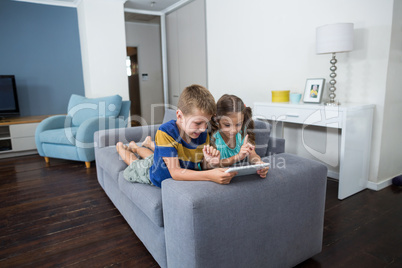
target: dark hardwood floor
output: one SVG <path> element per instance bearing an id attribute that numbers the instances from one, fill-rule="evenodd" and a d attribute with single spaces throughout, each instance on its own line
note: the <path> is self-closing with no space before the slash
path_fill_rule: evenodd
<path id="1" fill-rule="evenodd" d="M 107 197 L 97 182 L 95 165 L 86 170 L 84 163 L 53 159 L 47 168 L 42 157 L 35 155 L 15 158 L 0 159 L 0 267 L 159 267 L 154 260 Z M 402 267 L 402 189 L 392 186 L 378 192 L 366 190 L 342 201 L 337 200 L 337 182 L 328 179 L 323 246 L 322 252 L 296 267 Z"/>

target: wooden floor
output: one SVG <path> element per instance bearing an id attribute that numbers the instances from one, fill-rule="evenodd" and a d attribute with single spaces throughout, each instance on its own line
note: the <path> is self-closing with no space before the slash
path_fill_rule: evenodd
<path id="1" fill-rule="evenodd" d="M 0 160 L 0 267 L 158 267 L 154 260 L 107 197 L 97 182 L 95 165 L 86 170 L 84 163 L 53 159 L 47 168 L 44 161 L 39 155 Z M 337 199 L 337 182 L 329 180 L 328 185 L 325 218 L 323 249 L 321 253 L 296 267 L 402 267 L 402 189 L 392 186 L 378 192 L 366 190 L 343 201 Z"/>

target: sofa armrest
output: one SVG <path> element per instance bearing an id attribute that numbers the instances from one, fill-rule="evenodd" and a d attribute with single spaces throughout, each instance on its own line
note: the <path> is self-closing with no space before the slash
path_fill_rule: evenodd
<path id="1" fill-rule="evenodd" d="M 288 154 L 280 154 L 270 157 L 271 168 L 266 179 L 262 179 L 255 175 L 235 177 L 229 185 L 221 185 L 211 182 L 193 182 L 177 181 L 169 179 L 162 182 L 162 199 L 168 267 L 291 267 L 321 251 L 325 201 L 327 168 L 322 163 Z"/>
<path id="2" fill-rule="evenodd" d="M 47 130 L 63 128 L 65 127 L 65 123 L 67 116 L 68 115 L 55 115 L 57 116 L 52 116 L 47 118 L 40 122 L 36 129 L 36 133 L 40 133 Z"/>
<path id="3" fill-rule="evenodd" d="M 131 141 L 139 142 L 144 140 L 148 136 L 152 136 L 153 140 L 155 135 L 155 134 L 160 125 L 151 125 L 147 126 L 141 126 L 125 128 L 120 128 L 104 130 L 100 130 L 95 133 L 94 141 L 95 143 L 95 148 L 101 148 L 110 146 L 114 146 L 116 143 L 120 141 L 124 143 L 128 143 Z"/>
<path id="4" fill-rule="evenodd" d="M 40 133 L 41 133 L 47 130 L 55 129 L 64 128 L 67 117 L 66 115 L 55 115 L 57 116 L 52 116 L 47 118 L 40 122 L 35 131 L 35 141 L 36 145 L 39 155 L 44 156 L 44 152 L 40 141 Z"/>
<path id="5" fill-rule="evenodd" d="M 280 138 L 271 137 L 269 138 L 267 154 L 268 155 L 283 153 L 285 152 L 285 139 Z"/>

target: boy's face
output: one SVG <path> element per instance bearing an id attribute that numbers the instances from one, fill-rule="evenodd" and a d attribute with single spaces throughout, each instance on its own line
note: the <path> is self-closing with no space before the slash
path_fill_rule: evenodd
<path id="1" fill-rule="evenodd" d="M 192 141 L 188 138 L 194 139 L 198 138 L 208 127 L 208 123 L 211 119 L 212 115 L 210 115 L 196 108 L 194 108 L 191 114 L 184 115 L 181 110 L 178 109 L 176 113 L 177 117 L 177 125 L 179 128 L 182 136 L 183 131 L 186 137 L 181 136 L 188 142 Z"/>

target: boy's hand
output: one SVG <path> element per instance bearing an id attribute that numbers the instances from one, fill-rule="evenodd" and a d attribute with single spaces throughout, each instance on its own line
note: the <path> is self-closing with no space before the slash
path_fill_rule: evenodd
<path id="1" fill-rule="evenodd" d="M 220 154 L 219 150 L 218 150 L 212 146 L 208 145 L 205 145 L 203 149 L 204 158 L 207 164 L 208 164 L 212 167 L 214 167 L 219 166 L 220 160 Z"/>
<path id="2" fill-rule="evenodd" d="M 226 168 L 218 168 L 214 169 L 208 171 L 210 172 L 210 177 L 211 181 L 212 181 L 219 184 L 229 184 L 234 176 L 237 175 L 237 172 L 224 172 L 228 169 Z"/>
<path id="3" fill-rule="evenodd" d="M 246 135 L 244 139 L 243 145 L 242 145 L 239 154 L 238 152 L 239 160 L 239 161 L 242 160 L 248 156 L 249 156 L 250 152 L 252 152 L 254 150 L 255 146 L 251 145 L 253 144 L 248 143 L 248 135 Z"/>
<path id="4" fill-rule="evenodd" d="M 261 178 L 266 178 L 267 172 L 268 174 L 269 166 L 266 167 L 262 169 L 257 170 L 257 174 L 259 174 Z M 254 163 L 256 164 L 264 164 L 264 162 L 260 161 L 258 162 Z"/>

